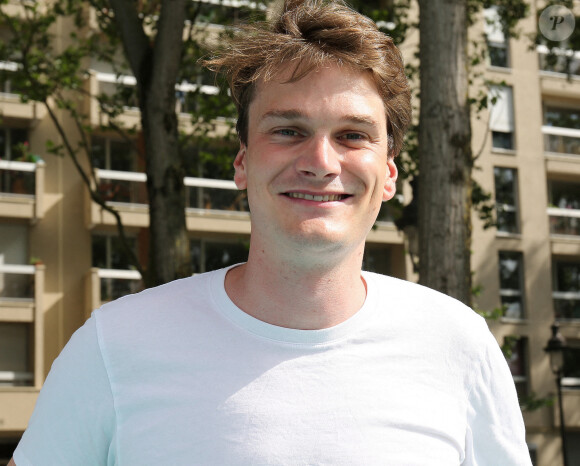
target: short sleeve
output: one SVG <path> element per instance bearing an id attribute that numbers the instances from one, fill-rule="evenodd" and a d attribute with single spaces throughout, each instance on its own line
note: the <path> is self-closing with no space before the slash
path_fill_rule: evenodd
<path id="1" fill-rule="evenodd" d="M 525 439 L 525 429 L 522 415 L 518 401 L 514 383 L 505 358 L 494 337 L 490 332 L 486 332 L 485 341 L 485 357 L 482 361 L 469 396 L 468 414 L 468 423 L 465 448 L 466 452 L 464 466 L 484 466 L 489 465 L 516 466 L 532 466 L 528 448 Z"/>
<path id="2" fill-rule="evenodd" d="M 115 436 L 115 414 L 113 398 L 108 377 L 99 346 L 94 315 L 72 337 L 54 363 L 40 393 L 28 426 L 14 454 L 14 459 L 17 466 L 69 466 L 111 465 L 115 464 L 114 440 Z"/>

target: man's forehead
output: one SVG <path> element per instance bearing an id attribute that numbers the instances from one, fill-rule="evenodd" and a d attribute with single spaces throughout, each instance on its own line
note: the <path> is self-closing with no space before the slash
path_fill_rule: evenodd
<path id="1" fill-rule="evenodd" d="M 303 64 L 290 62 L 281 64 L 277 72 L 266 77 L 259 78 L 254 84 L 250 101 L 250 106 L 262 92 L 268 90 L 271 86 L 275 87 L 282 85 L 297 83 L 304 80 L 312 79 L 313 75 L 325 72 L 329 72 L 336 73 L 346 78 L 353 78 L 353 82 L 363 76 L 384 104 L 386 116 L 386 106 L 370 71 L 366 70 L 360 70 L 351 66 L 330 62 L 318 65 L 310 66 Z"/>

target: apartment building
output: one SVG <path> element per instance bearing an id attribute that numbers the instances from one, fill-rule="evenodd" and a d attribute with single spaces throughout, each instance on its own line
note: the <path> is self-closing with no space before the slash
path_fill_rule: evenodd
<path id="1" fill-rule="evenodd" d="M 504 306 L 504 315 L 489 324 L 500 345 L 509 341 L 512 350 L 509 362 L 521 400 L 551 396 L 557 389 L 544 348 L 551 335 L 550 325 L 557 320 L 570 348 L 566 360 L 563 399 L 570 460 L 580 461 L 580 307 L 580 54 L 549 56 L 545 47 L 531 48 L 526 34 L 537 30 L 536 14 L 541 6 L 533 0 L 529 17 L 521 21 L 521 38 L 508 40 L 494 24 L 493 8 L 485 13 L 473 34 L 486 33 L 489 57 L 483 73 L 496 83 L 489 91 L 498 100 L 473 123 L 473 152 L 481 152 L 474 175 L 483 188 L 494 194 L 498 226 L 486 229 L 474 214 L 473 257 L 474 283 L 482 289 L 476 300 L 478 309 L 489 310 Z M 15 63 L 0 63 L 7 77 L 0 85 L 0 463 L 6 462 L 26 426 L 40 388 L 52 362 L 73 333 L 99 304 L 142 288 L 139 272 L 131 269 L 120 253 L 113 217 L 92 201 L 71 160 L 45 153 L 45 140 L 57 138 L 45 108 L 36 102 L 23 103 L 8 76 Z M 190 236 L 194 272 L 199 273 L 245 260 L 251 229 L 247 204 L 229 177 L 196 159 L 195 148 L 189 148 L 196 167 L 185 179 L 187 226 Z M 133 144 L 110 133 L 95 131 L 90 146 L 97 166 L 98 188 L 120 213 L 137 255 L 145 257 L 148 238 L 148 210 L 142 161 Z M 414 281 L 407 240 L 395 227 L 387 207 L 366 240 L 365 268 Z M 558 403 L 524 413 L 529 446 L 536 466 L 561 464 Z M 118 78 L 107 64 L 95 62 L 86 84 L 92 93 L 111 88 Z M 98 129 L 103 115 L 95 102 L 88 99 L 84 105 L 91 124 Z M 129 126 L 138 121 L 139 112 L 129 101 L 121 118 Z M 184 128 L 188 127 L 187 98 L 177 102 Z M 224 2 L 234 13 L 239 2 Z M 404 185 L 401 191 L 409 202 L 410 189 Z M 187 97 L 187 84 L 175 90 Z M 67 34 L 65 22 L 55 34 Z"/>

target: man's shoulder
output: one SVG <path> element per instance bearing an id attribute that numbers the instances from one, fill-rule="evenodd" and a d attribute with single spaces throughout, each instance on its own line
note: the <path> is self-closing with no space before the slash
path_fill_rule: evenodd
<path id="1" fill-rule="evenodd" d="M 106 322 L 111 321 L 115 322 L 138 319 L 142 320 L 155 319 L 159 317 L 166 319 L 171 315 L 179 314 L 197 307 L 207 307 L 211 301 L 211 283 L 225 273 L 225 269 L 199 274 L 189 277 L 175 280 L 171 282 L 144 290 L 138 293 L 127 295 L 116 300 L 105 304 L 93 312 L 98 321 Z"/>
<path id="2" fill-rule="evenodd" d="M 379 302 L 391 312 L 410 325 L 416 325 L 420 328 L 429 328 L 467 334 L 473 337 L 478 333 L 483 336 L 489 331 L 485 320 L 471 308 L 458 300 L 433 289 L 409 281 L 374 273 L 365 272 L 366 280 L 371 280 L 377 290 Z"/>

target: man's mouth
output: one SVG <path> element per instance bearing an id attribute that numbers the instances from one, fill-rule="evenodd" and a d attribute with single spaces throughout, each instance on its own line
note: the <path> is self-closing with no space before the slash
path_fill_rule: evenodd
<path id="1" fill-rule="evenodd" d="M 308 200 L 312 201 L 321 202 L 340 201 L 351 196 L 348 194 L 339 194 L 317 195 L 309 194 L 297 192 L 288 192 L 283 194 L 291 198 Z"/>

